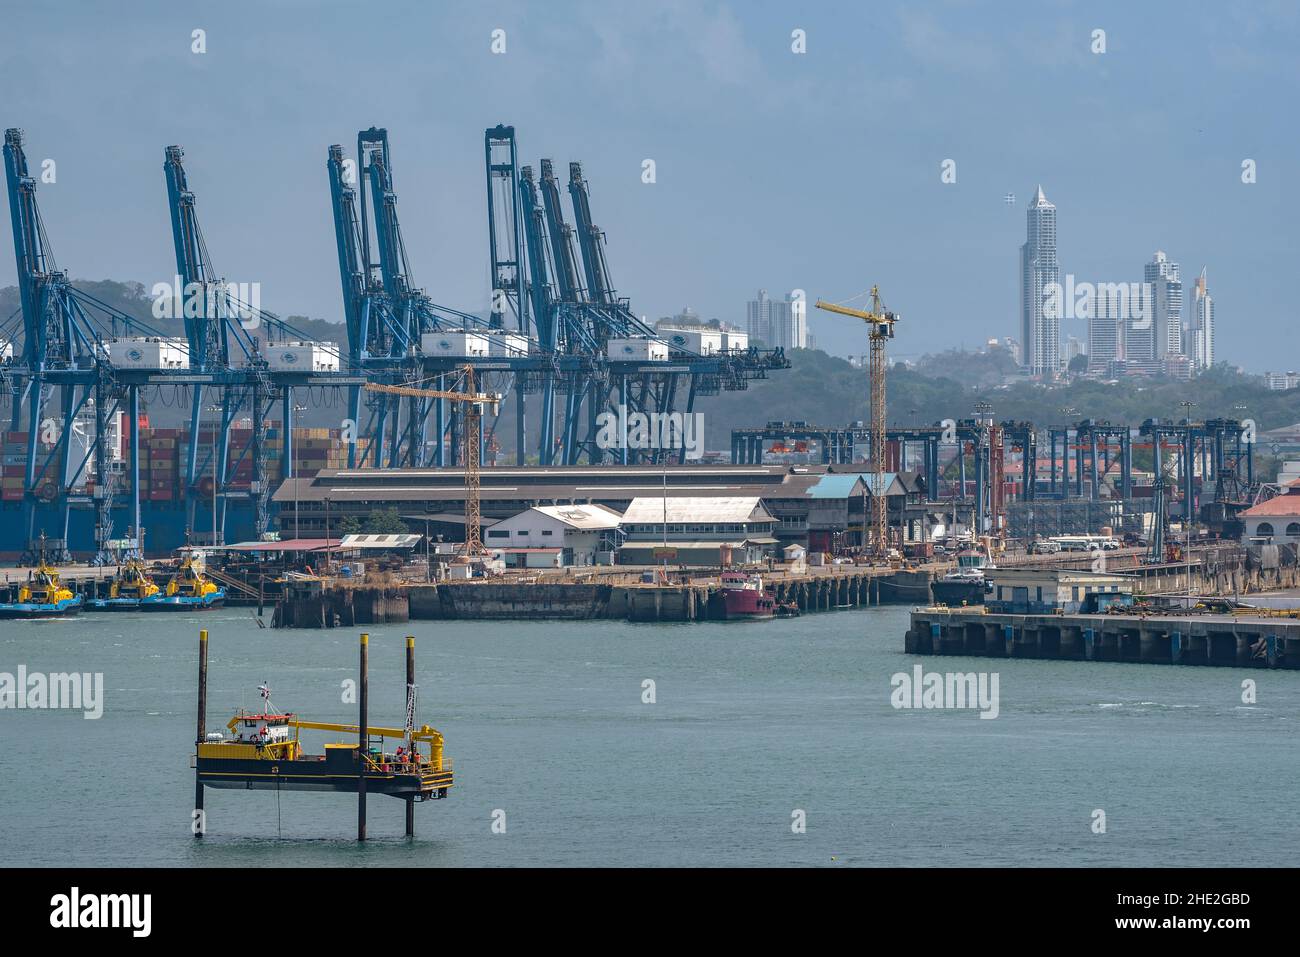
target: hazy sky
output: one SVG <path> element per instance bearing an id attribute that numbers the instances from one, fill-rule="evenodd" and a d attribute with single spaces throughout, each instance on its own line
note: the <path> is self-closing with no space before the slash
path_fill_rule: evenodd
<path id="1" fill-rule="evenodd" d="M 889 306 L 903 315 L 894 354 L 904 357 L 1018 332 L 1018 246 L 1024 240 L 1025 206 L 1038 182 L 1058 208 L 1061 270 L 1091 281 L 1136 281 L 1157 247 L 1182 265 L 1186 290 L 1203 264 L 1217 305 L 1219 357 L 1257 371 L 1300 367 L 1294 303 L 1300 163 L 1300 16 L 1294 3 L 824 3 L 684 2 L 410 3 L 206 2 L 46 4 L 0 2 L 0 123 L 26 129 L 29 163 L 54 158 L 58 182 L 39 186 L 41 208 L 60 264 L 75 277 L 167 281 L 174 272 L 162 166 L 164 146 L 181 143 L 214 264 L 231 281 L 260 281 L 264 308 L 340 321 L 342 308 L 325 166 L 327 145 L 342 142 L 352 155 L 358 128 L 388 127 L 400 213 L 415 279 L 436 301 L 478 312 L 489 299 L 482 131 L 501 122 L 516 126 L 524 162 L 582 160 L 617 290 L 652 319 L 689 305 L 704 315 L 743 323 L 745 302 L 760 287 L 843 300 L 879 282 Z M 859 323 L 813 314 L 818 344 L 837 354 L 865 352 Z M 0 253 L 0 285 L 16 281 L 8 229 Z M 1241 183 L 1242 160 L 1256 161 L 1258 183 Z M 207 53 L 190 52 L 193 29 L 206 30 Z M 657 183 L 641 182 L 643 159 L 656 160 Z M 957 183 L 941 183 L 943 160 L 956 160 Z M 506 30 L 506 53 L 491 53 L 491 32 Z M 1106 53 L 1091 53 L 1092 30 L 1105 30 Z M 806 54 L 791 52 L 794 29 L 806 30 Z M 1063 332 L 1085 337 L 1086 323 L 1063 321 Z"/>

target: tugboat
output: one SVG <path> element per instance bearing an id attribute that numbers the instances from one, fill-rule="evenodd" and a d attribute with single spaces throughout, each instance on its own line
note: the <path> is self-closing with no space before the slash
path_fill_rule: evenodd
<path id="1" fill-rule="evenodd" d="M 8 596 L 11 600 L 0 603 L 0 619 L 33 619 L 58 617 L 75 614 L 80 610 L 83 600 L 81 594 L 75 594 L 61 583 L 59 574 L 52 567 L 47 566 L 43 553 L 39 563 L 26 582 L 10 587 Z"/>
<path id="2" fill-rule="evenodd" d="M 721 577 L 721 593 L 723 601 L 724 619 L 729 620 L 752 620 L 774 618 L 776 611 L 776 602 L 763 588 L 761 575 L 748 575 L 738 572 L 724 572 Z"/>
<path id="3" fill-rule="evenodd" d="M 359 726 L 306 721 L 292 713 L 280 712 L 271 705 L 269 685 L 263 684 L 258 689 L 264 702 L 260 712 L 238 711 L 226 726 L 230 736 L 218 731 L 210 734 L 197 746 L 196 765 L 198 783 L 211 788 L 318 791 L 357 793 L 360 767 L 364 767 L 366 792 L 419 801 L 444 798 L 454 781 L 450 762 L 443 759 L 443 735 L 425 724 L 417 730 L 369 726 L 364 750 L 357 741 L 325 744 L 323 754 L 306 753 L 298 735 L 303 728 L 359 735 Z M 403 742 L 390 752 L 384 746 L 384 738 Z M 428 755 L 421 753 L 421 744 L 428 746 Z"/>
<path id="4" fill-rule="evenodd" d="M 138 611 L 144 604 L 160 594 L 160 587 L 149 578 L 144 563 L 136 559 L 128 559 L 110 586 L 108 598 L 92 598 L 86 603 L 87 610 L 106 611 Z"/>
<path id="5" fill-rule="evenodd" d="M 219 607 L 224 601 L 226 592 L 199 571 L 192 556 L 188 556 L 182 562 L 180 567 L 167 583 L 162 593 L 152 595 L 139 603 L 140 610 L 201 610 Z"/>
<path id="6" fill-rule="evenodd" d="M 985 575 L 986 570 L 995 568 L 985 552 L 977 547 L 960 552 L 957 557 L 958 567 L 930 585 L 934 603 L 952 606 L 983 604 L 989 588 Z"/>

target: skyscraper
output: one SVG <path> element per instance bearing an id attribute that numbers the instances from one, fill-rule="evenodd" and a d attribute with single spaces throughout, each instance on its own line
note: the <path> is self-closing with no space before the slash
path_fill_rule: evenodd
<path id="1" fill-rule="evenodd" d="M 757 299 L 747 302 L 747 331 L 751 340 L 760 340 L 771 348 L 799 349 L 811 347 L 807 330 L 806 306 L 802 298 L 797 299 L 788 293 L 783 300 L 774 300 L 769 298 L 766 290 L 760 288 Z"/>
<path id="2" fill-rule="evenodd" d="M 1207 285 L 1206 270 L 1204 266 L 1195 283 L 1194 298 L 1194 306 L 1191 330 L 1193 364 L 1198 371 L 1207 369 L 1213 366 L 1215 360 L 1214 337 L 1214 317 L 1213 298 L 1208 294 Z"/>
<path id="3" fill-rule="evenodd" d="M 1179 264 L 1169 261 L 1164 251 L 1156 250 L 1152 261 L 1144 266 L 1144 281 L 1151 288 L 1153 309 L 1150 315 L 1156 359 L 1162 360 L 1169 356 L 1183 354 L 1182 333 L 1182 287 Z"/>
<path id="4" fill-rule="evenodd" d="M 1040 185 L 1027 211 L 1027 238 L 1021 249 L 1021 336 L 1024 365 L 1032 375 L 1056 376 L 1060 367 L 1059 315 L 1047 315 L 1044 310 L 1045 288 L 1060 281 L 1057 247 L 1056 207 L 1047 200 Z"/>
<path id="5" fill-rule="evenodd" d="M 1093 373 L 1108 374 L 1115 361 L 1124 357 L 1124 346 L 1122 336 L 1122 312 L 1128 301 L 1126 296 L 1121 297 L 1119 288 L 1120 284 L 1102 284 L 1097 287 L 1092 314 L 1088 321 L 1088 370 Z"/>

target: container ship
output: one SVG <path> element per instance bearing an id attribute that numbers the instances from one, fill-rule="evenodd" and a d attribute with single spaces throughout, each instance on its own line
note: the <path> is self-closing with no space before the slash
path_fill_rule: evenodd
<path id="1" fill-rule="evenodd" d="M 214 479 L 210 473 L 198 480 L 198 513 L 190 530 L 183 478 L 191 446 L 188 428 L 150 428 L 148 416 L 141 414 L 139 444 L 140 524 L 144 530 L 145 553 L 162 557 L 191 542 L 211 540 Z M 66 516 L 53 503 L 57 490 L 52 481 L 38 481 L 34 490 L 35 528 L 51 531 L 55 555 L 67 549 L 84 559 L 94 553 L 94 503 L 97 493 L 88 465 L 73 489 L 73 503 Z M 17 560 L 28 550 L 27 529 L 19 518 L 23 514 L 28 435 L 26 431 L 3 432 L 3 463 L 0 467 L 0 511 L 8 520 L 0 522 L 0 559 Z M 251 423 L 245 421 L 231 428 L 226 466 L 226 490 L 220 498 L 225 511 L 224 540 L 228 542 L 255 538 L 255 518 L 251 492 L 253 465 L 249 446 L 252 436 Z M 293 433 L 293 474 L 306 478 L 325 468 L 346 468 L 349 451 L 340 429 L 294 428 Z M 129 423 L 115 430 L 109 452 L 120 468 L 113 490 L 114 534 L 120 539 L 134 539 L 135 517 L 131 508 Z M 271 483 L 282 481 L 284 436 L 277 420 L 265 430 L 263 448 Z M 39 445 L 36 475 L 57 473 L 58 463 L 48 461 L 52 446 Z M 217 436 L 211 426 L 199 430 L 198 462 L 204 462 Z M 358 456 L 368 449 L 368 439 L 357 442 Z"/>

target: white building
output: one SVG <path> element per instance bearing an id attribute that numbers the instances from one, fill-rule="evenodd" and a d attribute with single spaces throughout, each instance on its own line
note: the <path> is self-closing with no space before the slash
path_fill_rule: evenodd
<path id="1" fill-rule="evenodd" d="M 602 504 L 535 506 L 492 525 L 485 531 L 484 544 L 491 552 L 500 552 L 508 567 L 553 567 L 584 566 L 596 564 L 598 552 L 614 550 L 617 530 L 621 519 L 619 513 L 603 505 Z"/>
<path id="2" fill-rule="evenodd" d="M 622 564 L 653 564 L 663 561 L 674 564 L 711 566 L 755 562 L 770 554 L 778 543 L 773 536 L 776 521 L 758 497 L 668 497 L 648 496 L 633 499 L 623 516 L 620 529 L 625 537 L 619 559 Z"/>
<path id="3" fill-rule="evenodd" d="M 1130 367 L 1151 373 L 1159 372 L 1166 357 L 1183 354 L 1182 329 L 1182 287 L 1179 264 L 1169 261 L 1163 250 L 1157 250 L 1144 268 L 1144 278 L 1137 307 L 1131 310 L 1125 328 L 1125 358 Z"/>
<path id="4" fill-rule="evenodd" d="M 1059 320 L 1044 309 L 1046 291 L 1061 280 L 1057 255 L 1057 230 L 1056 207 L 1047 200 L 1040 184 L 1027 211 L 1027 238 L 1021 249 L 1021 339 L 1023 351 L 1023 364 L 1031 375 L 1055 377 L 1061 368 Z"/>
<path id="5" fill-rule="evenodd" d="M 1282 494 L 1259 503 L 1239 514 L 1244 527 L 1244 539 L 1276 544 L 1300 544 L 1300 484 L 1293 482 L 1285 487 Z"/>

